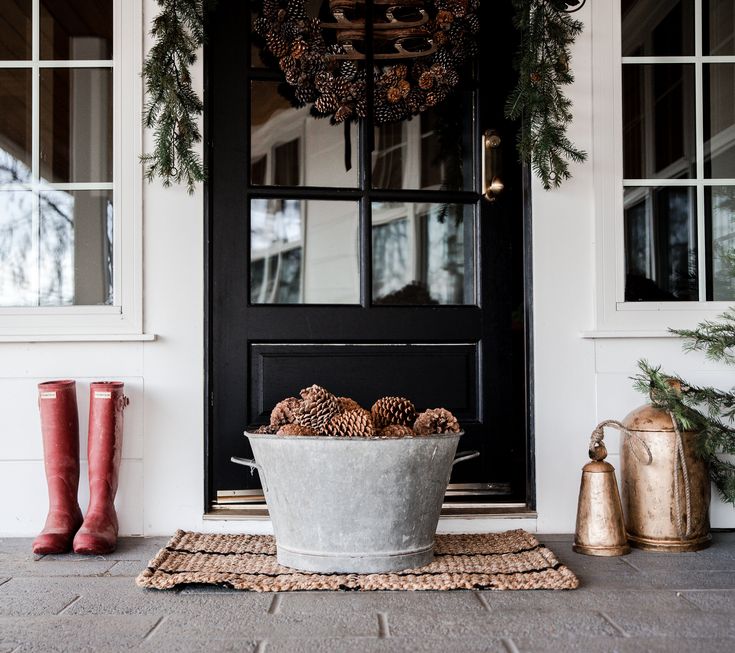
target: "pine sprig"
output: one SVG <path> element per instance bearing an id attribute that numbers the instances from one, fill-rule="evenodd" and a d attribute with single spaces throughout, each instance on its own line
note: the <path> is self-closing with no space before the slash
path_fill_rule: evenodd
<path id="1" fill-rule="evenodd" d="M 699 324 L 696 330 L 669 330 L 685 339 L 684 350 L 689 351 L 704 351 L 707 358 L 735 365 L 735 310 L 731 309 L 719 316 L 720 322 L 706 321 Z"/>
<path id="2" fill-rule="evenodd" d="M 163 10 L 154 18 L 151 33 L 156 40 L 144 63 L 143 71 L 148 99 L 145 107 L 143 121 L 145 127 L 154 130 L 154 151 L 142 157 L 148 182 L 160 176 L 164 186 L 185 182 L 189 193 L 193 193 L 195 184 L 204 180 L 205 172 L 200 156 L 194 151 L 194 146 L 202 140 L 198 120 L 203 110 L 203 103 L 193 88 L 190 69 L 197 59 L 197 51 L 204 41 L 204 0 L 156 0 Z"/>
<path id="3" fill-rule="evenodd" d="M 530 160 L 532 167 L 546 190 L 560 186 L 563 181 L 570 178 L 569 162 L 581 163 L 587 159 L 586 153 L 575 146 L 566 134 L 567 126 L 572 120 L 572 104 L 562 91 L 562 87 L 575 81 L 569 65 L 571 46 L 582 30 L 583 24 L 562 11 L 550 0 L 513 0 L 515 11 L 514 24 L 521 33 L 521 44 L 515 61 L 520 81 L 507 99 L 505 114 L 511 120 L 523 119 L 518 140 L 518 149 L 522 160 Z"/>

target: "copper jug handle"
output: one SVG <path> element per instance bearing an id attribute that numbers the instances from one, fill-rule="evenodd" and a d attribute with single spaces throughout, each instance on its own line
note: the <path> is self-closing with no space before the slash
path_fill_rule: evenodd
<path id="1" fill-rule="evenodd" d="M 646 443 L 637 435 L 625 427 L 621 422 L 614 420 L 605 420 L 596 426 L 591 435 L 589 447 L 589 455 L 592 460 L 600 460 L 604 458 L 607 453 L 603 443 L 605 427 L 611 427 L 619 430 L 622 434 L 638 444 L 645 452 L 647 456 L 647 460 L 643 460 L 638 450 L 634 447 L 632 450 L 638 461 L 645 465 L 650 465 L 652 462 L 652 454 L 650 449 Z"/>

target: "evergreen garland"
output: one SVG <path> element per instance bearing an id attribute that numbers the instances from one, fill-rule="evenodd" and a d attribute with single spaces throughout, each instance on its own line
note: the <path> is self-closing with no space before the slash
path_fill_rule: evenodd
<path id="1" fill-rule="evenodd" d="M 633 378 L 636 389 L 649 395 L 653 405 L 663 410 L 670 411 L 683 429 L 697 431 L 697 453 L 709 464 L 711 477 L 724 500 L 735 505 L 735 464 L 722 455 L 735 455 L 735 388 L 726 391 L 708 387 L 699 387 L 688 384 L 681 378 L 664 373 L 659 366 L 653 366 L 643 359 L 638 365 L 640 373 Z M 704 351 L 709 359 L 735 364 L 735 312 L 731 310 L 721 316 L 721 322 L 704 321 L 695 330 L 670 330 L 685 339 L 684 349 Z"/>
<path id="2" fill-rule="evenodd" d="M 521 131 L 518 138 L 518 149 L 522 160 L 529 160 L 546 190 L 560 186 L 563 181 L 570 178 L 569 161 L 580 163 L 586 160 L 586 153 L 576 148 L 566 135 L 567 126 L 572 121 L 571 102 L 562 92 L 562 87 L 571 84 L 574 78 L 569 66 L 570 47 L 582 30 L 583 24 L 564 11 L 571 3 L 561 0 L 513 0 L 516 13 L 514 22 L 521 35 L 521 45 L 516 59 L 519 81 L 506 102 L 506 116 L 513 120 L 522 119 Z"/>
<path id="3" fill-rule="evenodd" d="M 582 30 L 582 23 L 573 19 L 566 13 L 571 7 L 583 5 L 577 0 L 513 0 L 516 11 L 515 25 L 523 33 L 516 63 L 520 78 L 507 103 L 506 114 L 510 119 L 524 118 L 517 148 L 522 159 L 530 159 L 545 188 L 557 187 L 571 176 L 567 161 L 584 162 L 586 154 L 576 148 L 566 136 L 566 127 L 572 119 L 571 102 L 562 94 L 561 87 L 573 82 L 573 76 L 569 68 L 569 47 Z M 205 178 L 204 166 L 193 147 L 202 140 L 197 121 L 203 110 L 203 103 L 192 87 L 190 68 L 197 59 L 197 51 L 205 39 L 204 16 L 207 5 L 216 0 L 156 0 L 162 11 L 154 18 L 151 33 L 156 40 L 144 63 L 143 71 L 148 99 L 144 113 L 144 127 L 154 130 L 154 150 L 142 157 L 147 179 L 162 178 L 164 186 L 185 182 L 189 192 L 193 192 L 195 184 Z"/>
<path id="4" fill-rule="evenodd" d="M 164 186 L 185 182 L 189 193 L 193 193 L 195 183 L 205 180 L 205 172 L 201 159 L 193 147 L 202 140 L 197 120 L 203 110 L 203 103 L 192 86 L 190 68 L 196 61 L 198 48 L 204 43 L 204 0 L 156 0 L 163 10 L 154 18 L 151 34 L 156 40 L 144 63 L 143 71 L 148 99 L 145 107 L 143 120 L 145 127 L 154 130 L 155 143 L 153 152 L 142 157 L 146 177 L 150 182 L 156 177 L 162 178 Z"/>

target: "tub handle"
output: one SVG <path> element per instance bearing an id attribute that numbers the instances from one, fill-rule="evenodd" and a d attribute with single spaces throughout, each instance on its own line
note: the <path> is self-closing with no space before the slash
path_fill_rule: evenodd
<path id="1" fill-rule="evenodd" d="M 453 461 L 452 466 L 460 462 L 476 458 L 480 456 L 480 451 L 465 451 L 463 452 L 457 452 Z"/>
<path id="2" fill-rule="evenodd" d="M 250 467 L 252 476 L 253 470 L 257 470 L 263 487 L 263 491 L 267 491 L 267 486 L 265 476 L 263 470 L 261 466 L 257 464 L 255 460 L 242 458 L 238 457 L 231 457 L 231 462 L 236 464 Z"/>

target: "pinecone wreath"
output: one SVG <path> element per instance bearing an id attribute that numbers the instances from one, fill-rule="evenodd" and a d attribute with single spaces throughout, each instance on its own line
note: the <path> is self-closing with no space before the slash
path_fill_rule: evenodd
<path id="1" fill-rule="evenodd" d="M 333 416 L 340 412 L 340 405 L 336 397 L 323 387 L 317 385 L 313 385 L 308 388 L 302 389 L 300 393 L 302 400 L 294 414 L 294 419 L 295 423 L 312 428 L 318 433 L 322 433 L 327 423 L 331 420 Z"/>
<path id="2" fill-rule="evenodd" d="M 419 436 L 450 433 L 451 432 L 458 433 L 461 429 L 459 423 L 453 414 L 448 410 L 441 408 L 427 410 L 419 415 L 416 420 L 413 427 L 414 433 Z"/>
<path id="3" fill-rule="evenodd" d="M 370 413 L 366 410 L 360 408 L 356 410 L 352 410 L 335 415 L 326 426 L 325 431 L 327 435 L 342 437 L 373 437 L 374 433 L 374 428 Z"/>
<path id="4" fill-rule="evenodd" d="M 393 425 L 406 425 L 410 426 L 414 421 L 416 417 L 416 410 L 414 404 L 408 399 L 402 397 L 388 396 L 380 399 L 372 406 L 371 413 L 376 428 L 381 429 L 386 426 Z"/>
<path id="5" fill-rule="evenodd" d="M 295 423 L 295 415 L 300 406 L 301 402 L 298 398 L 292 397 L 288 397 L 277 404 L 272 411 L 270 417 L 270 427 L 277 429 L 281 426 L 287 424 Z"/>

